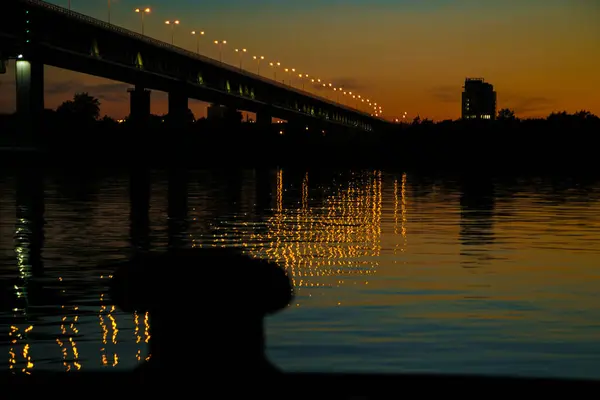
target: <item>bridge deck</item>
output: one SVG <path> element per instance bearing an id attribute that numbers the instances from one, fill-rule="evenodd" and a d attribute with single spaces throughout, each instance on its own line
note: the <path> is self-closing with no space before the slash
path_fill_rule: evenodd
<path id="1" fill-rule="evenodd" d="M 244 110 L 254 111 L 268 108 L 281 119 L 295 118 L 320 120 L 327 123 L 359 128 L 369 131 L 373 129 L 373 125 L 390 125 L 385 119 L 306 91 L 216 60 L 211 58 L 124 28 L 39 0 L 14 0 L 23 10 L 29 8 L 38 15 L 36 45 L 44 63 L 58 67 L 159 90 L 168 91 L 179 90 L 187 93 L 191 98 L 228 105 Z M 19 42 L 18 28 L 13 32 L 8 32 L 0 26 L 0 31 L 4 36 L 0 43 L 12 40 Z M 103 54 L 89 53 L 90 43 L 102 42 Z M 131 54 L 143 54 L 144 64 L 136 65 Z M 202 74 L 209 76 L 197 82 L 193 80 Z M 13 19 L 19 19 L 18 8 Z M 1 49 L 6 50 L 6 44 Z"/>

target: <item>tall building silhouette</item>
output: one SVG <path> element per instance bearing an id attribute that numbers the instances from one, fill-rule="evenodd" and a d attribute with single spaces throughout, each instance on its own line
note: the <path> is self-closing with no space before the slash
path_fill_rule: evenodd
<path id="1" fill-rule="evenodd" d="M 489 83 L 486 83 L 483 78 L 466 78 L 462 94 L 462 118 L 465 119 L 490 120 L 494 120 L 496 115 L 496 93 L 493 86 Z"/>

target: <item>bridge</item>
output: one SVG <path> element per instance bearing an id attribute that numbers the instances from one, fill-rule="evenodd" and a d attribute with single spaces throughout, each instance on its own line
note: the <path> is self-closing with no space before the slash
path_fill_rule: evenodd
<path id="1" fill-rule="evenodd" d="M 168 111 L 171 121 L 186 121 L 189 98 L 224 106 L 231 109 L 253 112 L 259 125 L 270 126 L 273 117 L 308 126 L 349 128 L 369 132 L 390 123 L 382 118 L 274 80 L 235 67 L 202 55 L 40 0 L 9 0 L 10 4 L 3 5 L 0 26 L 0 59 L 16 59 L 17 114 L 25 121 L 34 121 L 44 108 L 43 66 L 47 65 L 131 84 L 134 88 L 130 89 L 131 118 L 141 120 L 150 115 L 150 89 L 168 93 Z"/>

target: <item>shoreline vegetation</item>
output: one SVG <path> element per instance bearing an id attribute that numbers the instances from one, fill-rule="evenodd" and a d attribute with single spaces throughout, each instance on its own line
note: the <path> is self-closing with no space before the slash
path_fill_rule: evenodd
<path id="1" fill-rule="evenodd" d="M 172 124 L 168 115 L 152 115 L 142 124 L 131 120 L 117 121 L 108 117 L 100 118 L 100 101 L 85 93 L 79 93 L 55 110 L 45 110 L 35 129 L 29 132 L 21 127 L 15 114 L 0 116 L 0 153 L 5 163 L 26 162 L 97 164 L 154 164 L 158 165 L 183 164 L 190 166 L 222 165 L 287 164 L 342 166 L 409 166 L 418 168 L 475 170 L 482 169 L 574 169 L 597 170 L 600 139 L 600 118 L 586 111 L 570 114 L 565 112 L 553 113 L 543 119 L 519 119 L 511 110 L 502 109 L 494 121 L 449 120 L 437 122 L 417 117 L 412 122 L 393 124 L 381 131 L 369 132 L 326 126 L 285 123 L 275 123 L 269 128 L 261 128 L 251 121 L 242 121 L 241 113 L 232 113 L 228 118 L 219 120 L 195 119 L 190 110 L 187 120 L 176 125 Z"/>

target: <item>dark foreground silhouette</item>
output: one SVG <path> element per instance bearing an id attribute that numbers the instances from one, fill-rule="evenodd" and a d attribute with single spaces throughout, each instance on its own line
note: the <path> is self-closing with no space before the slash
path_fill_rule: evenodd
<path id="1" fill-rule="evenodd" d="M 230 249 L 211 248 L 207 249 L 174 250 L 162 253 L 150 253 L 138 256 L 119 266 L 112 280 L 111 298 L 123 311 L 149 311 L 151 328 L 150 359 L 141 369 L 143 374 L 152 374 L 170 369 L 187 368 L 194 364 L 201 367 L 206 375 L 221 375 L 225 373 L 263 375 L 278 373 L 278 369 L 268 361 L 265 354 L 264 317 L 287 306 L 292 299 L 293 291 L 290 280 L 283 269 L 274 263 L 247 256 Z"/>
<path id="2" fill-rule="evenodd" d="M 492 393 L 498 396 L 532 395 L 542 397 L 548 395 L 577 397 L 578 391 L 585 395 L 600 388 L 600 383 L 592 381 L 414 374 L 368 374 L 310 373 L 283 373 L 266 358 L 263 317 L 286 307 L 293 297 L 291 284 L 283 269 L 272 263 L 248 257 L 230 250 L 218 249 L 192 249 L 140 255 L 127 262 L 116 265 L 111 290 L 113 301 L 126 311 L 149 311 L 151 316 L 150 359 L 133 373 L 98 372 L 48 373 L 34 371 L 32 375 L 6 373 L 0 376 L 0 394 L 7 398 L 12 394 L 21 395 L 44 388 L 50 397 L 64 392 L 93 397 L 98 392 L 141 397 L 141 393 L 176 398 L 192 396 L 202 398 L 382 399 L 401 398 L 411 394 L 453 396 L 480 398 Z M 314 361 L 318 369 L 318 356 Z"/>

